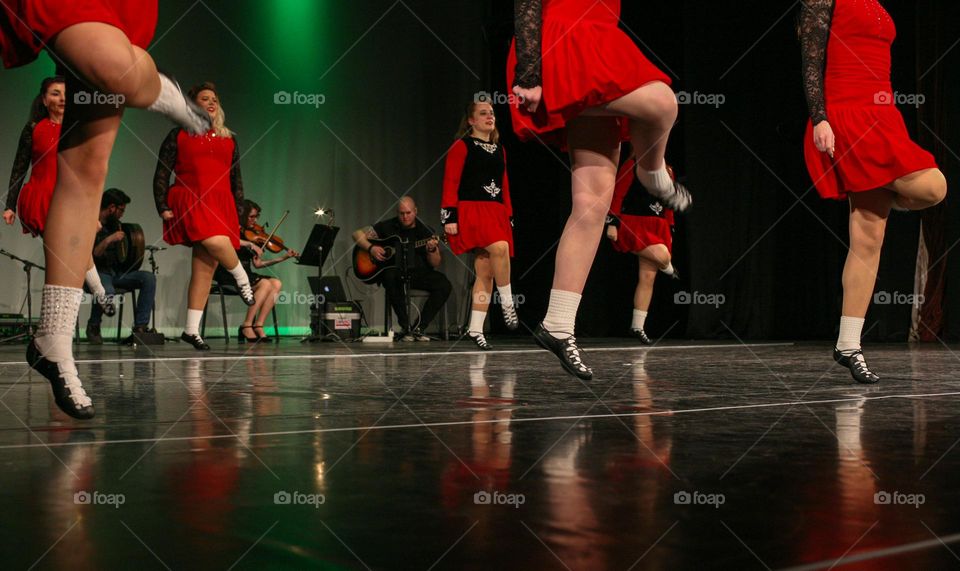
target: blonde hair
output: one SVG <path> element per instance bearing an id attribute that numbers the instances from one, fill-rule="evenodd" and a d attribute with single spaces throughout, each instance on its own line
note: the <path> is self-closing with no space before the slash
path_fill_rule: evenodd
<path id="1" fill-rule="evenodd" d="M 212 91 L 218 100 L 217 110 L 212 120 L 212 129 L 216 136 L 224 138 L 233 138 L 233 132 L 225 126 L 225 115 L 218 91 L 214 83 L 210 82 L 204 82 L 194 86 L 188 91 L 188 96 L 195 104 L 199 95 L 203 91 Z"/>
<path id="2" fill-rule="evenodd" d="M 466 106 L 464 115 L 462 116 L 456 137 L 459 140 L 473 131 L 473 127 L 470 125 L 469 120 L 473 115 L 476 109 L 477 105 L 484 104 L 491 106 L 491 110 L 493 110 L 492 104 L 488 101 L 472 101 Z M 495 126 L 491 135 L 490 142 L 497 144 L 499 141 L 499 131 Z"/>

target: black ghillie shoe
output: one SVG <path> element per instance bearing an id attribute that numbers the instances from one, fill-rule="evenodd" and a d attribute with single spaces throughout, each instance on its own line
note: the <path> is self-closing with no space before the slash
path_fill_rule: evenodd
<path id="1" fill-rule="evenodd" d="M 870 371 L 865 361 L 862 351 L 858 350 L 849 356 L 845 355 L 835 348 L 833 355 L 835 361 L 839 364 L 849 369 L 855 381 L 862 384 L 877 384 L 881 379 L 875 374 Z"/>
<path id="2" fill-rule="evenodd" d="M 572 335 L 565 339 L 558 339 L 552 335 L 540 323 L 533 333 L 534 338 L 539 346 L 555 354 L 560 360 L 562 366 L 569 373 L 582 380 L 592 380 L 592 370 L 583 363 L 580 354 L 580 350 L 576 343 L 576 339 Z"/>
<path id="3" fill-rule="evenodd" d="M 183 332 L 180 339 L 192 345 L 195 349 L 205 351 L 212 349 L 198 334 L 190 335 Z"/>
<path id="4" fill-rule="evenodd" d="M 61 363 L 54 363 L 48 360 L 40 353 L 35 341 L 31 341 L 27 349 L 26 355 L 28 364 L 50 382 L 57 406 L 65 413 L 74 418 L 85 420 L 93 418 L 96 413 L 91 400 L 85 392 L 79 379 L 75 365 L 71 362 L 67 364 Z"/>
<path id="5" fill-rule="evenodd" d="M 493 349 L 491 345 L 486 341 L 485 337 L 482 333 L 476 334 L 468 332 L 467 336 L 480 350 L 488 351 Z"/>
<path id="6" fill-rule="evenodd" d="M 639 340 L 641 344 L 646 345 L 652 345 L 653 343 L 650 339 L 646 334 L 644 330 L 640 329 L 631 329 L 631 336 Z"/>

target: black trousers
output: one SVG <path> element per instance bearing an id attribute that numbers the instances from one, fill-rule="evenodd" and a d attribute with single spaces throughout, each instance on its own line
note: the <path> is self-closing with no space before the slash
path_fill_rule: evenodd
<path id="1" fill-rule="evenodd" d="M 415 268 L 410 271 L 410 288 L 429 292 L 429 297 L 421 312 L 421 318 L 418 324 L 410 324 L 403 288 L 403 283 L 399 271 L 395 268 L 388 268 L 381 274 L 380 283 L 386 290 L 391 305 L 399 320 L 402 327 L 406 328 L 411 325 L 425 330 L 429 324 L 441 309 L 451 293 L 452 285 L 445 275 L 438 271 L 428 268 Z"/>

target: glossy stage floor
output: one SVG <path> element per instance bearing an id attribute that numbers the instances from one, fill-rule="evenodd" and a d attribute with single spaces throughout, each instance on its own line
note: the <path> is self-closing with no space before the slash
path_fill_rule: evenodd
<path id="1" fill-rule="evenodd" d="M 454 341 L 384 346 L 282 343 L 252 347 L 214 342 L 214 351 L 202 354 L 175 342 L 159 349 L 79 346 L 80 369 L 99 413 L 92 422 L 73 421 L 55 410 L 47 384 L 20 362 L 23 346 L 0 346 L 0 507 L 3 524 L 0 557 L 4 569 L 526 569 L 934 569 L 960 566 L 960 446 L 960 357 L 947 347 L 868 346 L 872 367 L 885 378 L 878 387 L 859 386 L 831 362 L 827 344 L 663 344 L 647 350 L 623 339 L 585 342 L 597 378 L 587 385 L 562 374 L 554 358 L 523 340 L 495 340 L 498 351 L 482 354 Z"/>

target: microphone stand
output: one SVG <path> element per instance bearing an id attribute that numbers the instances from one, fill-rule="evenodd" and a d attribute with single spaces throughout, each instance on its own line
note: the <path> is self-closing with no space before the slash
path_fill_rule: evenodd
<path id="1" fill-rule="evenodd" d="M 27 327 L 26 332 L 6 338 L 0 340 L 0 342 L 4 343 L 27 338 L 32 338 L 34 333 L 32 322 L 32 305 L 31 282 L 32 269 L 36 268 L 45 271 L 45 267 L 19 257 L 3 249 L 0 249 L 0 255 L 3 255 L 22 264 L 23 270 L 26 274 L 27 286 L 26 296 L 27 310 Z"/>
<path id="2" fill-rule="evenodd" d="M 158 276 L 159 267 L 154 254 L 158 251 L 166 250 L 166 247 L 161 247 L 149 245 L 144 248 L 149 252 L 148 261 L 151 267 L 151 271 L 155 277 L 155 280 Z M 156 304 L 154 299 L 151 309 L 151 329 L 156 331 Z M 167 340 L 166 335 L 163 339 Z"/>

